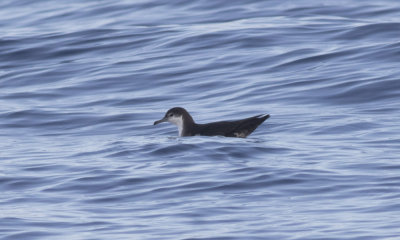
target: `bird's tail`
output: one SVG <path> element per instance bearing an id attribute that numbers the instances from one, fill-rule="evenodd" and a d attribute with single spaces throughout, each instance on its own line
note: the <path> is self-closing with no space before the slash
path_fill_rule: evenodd
<path id="1" fill-rule="evenodd" d="M 262 122 L 269 118 L 271 116 L 268 114 L 260 114 L 262 115 L 257 115 L 256 118 L 261 119 L 262 119 Z"/>

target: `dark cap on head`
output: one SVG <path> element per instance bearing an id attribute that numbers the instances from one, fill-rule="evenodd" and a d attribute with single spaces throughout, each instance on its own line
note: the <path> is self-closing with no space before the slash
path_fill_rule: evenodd
<path id="1" fill-rule="evenodd" d="M 183 121 L 185 121 L 187 123 L 194 123 L 193 119 L 190 115 L 184 108 L 180 107 L 175 107 L 170 109 L 169 109 L 164 116 L 164 118 L 154 122 L 154 125 L 158 124 L 162 122 L 168 122 L 168 119 L 174 117 L 181 117 L 182 115 Z"/>
<path id="2" fill-rule="evenodd" d="M 169 109 L 165 115 L 166 116 L 171 116 L 172 113 L 172 115 L 181 116 L 187 114 L 189 114 L 184 108 L 180 107 L 176 107 Z"/>

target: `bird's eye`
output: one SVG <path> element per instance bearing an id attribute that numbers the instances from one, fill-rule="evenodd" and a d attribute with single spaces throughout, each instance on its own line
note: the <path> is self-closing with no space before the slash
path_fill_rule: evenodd
<path id="1" fill-rule="evenodd" d="M 174 115 L 171 113 L 170 112 L 169 117 L 172 117 Z"/>

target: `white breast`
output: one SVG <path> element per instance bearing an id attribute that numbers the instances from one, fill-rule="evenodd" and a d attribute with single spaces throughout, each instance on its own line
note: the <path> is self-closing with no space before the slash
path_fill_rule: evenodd
<path id="1" fill-rule="evenodd" d="M 183 132 L 183 120 L 182 116 L 178 117 L 177 117 L 173 116 L 175 117 L 171 117 L 167 120 L 170 122 L 174 124 L 178 127 L 179 135 L 180 136 L 182 136 Z"/>

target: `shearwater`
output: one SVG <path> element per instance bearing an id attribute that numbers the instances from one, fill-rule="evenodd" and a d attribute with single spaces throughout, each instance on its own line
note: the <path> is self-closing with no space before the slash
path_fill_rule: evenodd
<path id="1" fill-rule="evenodd" d="M 263 114 L 239 120 L 214 122 L 205 124 L 199 124 L 195 123 L 192 117 L 184 108 L 180 107 L 175 107 L 168 110 L 163 118 L 159 120 L 154 122 L 154 125 L 164 122 L 169 122 L 175 124 L 178 128 L 179 132 L 179 136 L 194 136 L 198 135 L 203 136 L 214 136 L 237 137 L 244 138 L 251 134 L 260 124 L 271 116 L 268 114 Z"/>

